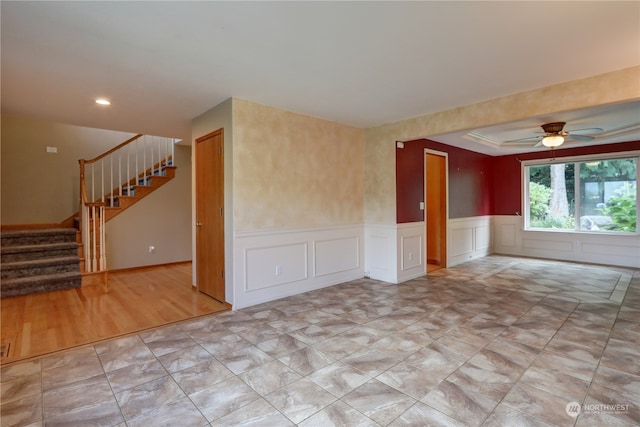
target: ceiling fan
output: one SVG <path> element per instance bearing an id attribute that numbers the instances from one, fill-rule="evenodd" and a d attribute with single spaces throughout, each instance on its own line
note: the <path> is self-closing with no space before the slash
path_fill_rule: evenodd
<path id="1" fill-rule="evenodd" d="M 579 129 L 568 131 L 564 131 L 565 122 L 554 122 L 540 125 L 544 132 L 537 132 L 544 135 L 524 138 L 509 142 L 539 141 L 533 146 L 536 147 L 543 146 L 551 148 L 555 148 L 560 146 L 566 141 L 570 140 L 583 141 L 590 141 L 595 138 L 592 134 L 598 133 L 604 130 L 600 128 L 593 128 Z"/>

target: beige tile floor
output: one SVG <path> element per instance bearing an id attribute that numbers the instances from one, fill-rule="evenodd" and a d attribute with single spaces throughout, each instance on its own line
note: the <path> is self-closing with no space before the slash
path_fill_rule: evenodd
<path id="1" fill-rule="evenodd" d="M 398 285 L 363 279 L 233 312 L 217 314 L 5 367 L 1 372 L 1 426 L 291 426 L 628 426 L 640 424 L 640 270 L 505 257 L 490 256 Z"/>

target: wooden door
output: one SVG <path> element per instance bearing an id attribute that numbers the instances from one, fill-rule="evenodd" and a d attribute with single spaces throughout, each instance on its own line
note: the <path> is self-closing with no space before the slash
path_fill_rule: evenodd
<path id="1" fill-rule="evenodd" d="M 221 302 L 225 302 L 224 258 L 224 181 L 223 128 L 209 134 L 196 139 L 195 164 L 196 170 L 196 281 L 199 290 Z"/>
<path id="2" fill-rule="evenodd" d="M 446 239 L 446 234 L 447 212 L 446 206 L 447 200 L 446 193 L 447 189 L 446 180 L 446 158 L 443 156 L 427 153 L 425 160 L 425 190 L 426 210 L 425 215 L 427 243 L 427 264 L 436 265 L 442 267 L 446 267 L 446 256 L 447 252 Z"/>

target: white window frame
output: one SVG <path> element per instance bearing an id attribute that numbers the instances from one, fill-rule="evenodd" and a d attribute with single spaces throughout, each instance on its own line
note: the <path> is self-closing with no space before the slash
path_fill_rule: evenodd
<path id="1" fill-rule="evenodd" d="M 581 230 L 579 226 L 579 221 L 576 217 L 576 225 L 574 229 L 531 228 L 529 225 L 530 215 L 529 204 L 529 175 L 528 171 L 530 166 L 542 166 L 563 163 L 577 163 L 574 172 L 579 178 L 574 180 L 574 195 L 575 199 L 573 216 L 580 212 L 580 204 L 581 196 L 579 183 L 580 163 L 592 161 L 600 161 L 630 158 L 636 158 L 636 198 L 637 208 L 640 200 L 640 157 L 640 151 L 628 151 L 624 152 L 602 153 L 598 154 L 541 159 L 526 160 L 521 162 L 522 183 L 523 183 L 522 195 L 523 231 L 529 232 L 560 233 L 573 233 L 603 235 L 632 236 L 640 236 L 640 214 L 638 208 L 636 212 L 636 232 L 608 231 L 597 231 Z"/>

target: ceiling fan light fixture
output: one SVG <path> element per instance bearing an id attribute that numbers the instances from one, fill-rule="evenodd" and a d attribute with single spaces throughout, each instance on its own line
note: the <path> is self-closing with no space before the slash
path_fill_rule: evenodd
<path id="1" fill-rule="evenodd" d="M 552 148 L 558 147 L 564 143 L 564 137 L 560 135 L 546 135 L 542 140 L 542 144 L 547 147 Z"/>

